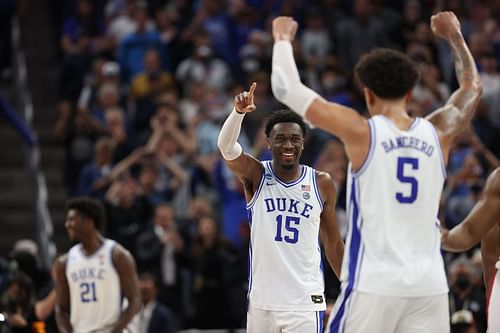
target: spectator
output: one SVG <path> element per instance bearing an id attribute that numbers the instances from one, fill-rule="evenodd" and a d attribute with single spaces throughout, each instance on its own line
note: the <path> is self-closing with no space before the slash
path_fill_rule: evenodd
<path id="1" fill-rule="evenodd" d="M 166 90 L 175 90 L 174 80 L 172 75 L 168 72 L 162 71 L 160 55 L 156 49 L 149 49 L 144 56 L 144 71 L 133 78 L 131 86 L 131 93 L 134 98 L 148 98 L 154 101 L 156 96 L 160 93 Z"/>
<path id="2" fill-rule="evenodd" d="M 128 35 L 122 40 L 118 46 L 118 57 L 120 65 L 123 71 L 123 77 L 125 82 L 129 82 L 134 76 L 140 73 L 144 70 L 144 56 L 149 49 L 156 49 L 160 55 L 162 61 L 161 68 L 166 69 L 170 69 L 170 61 L 168 55 L 168 51 L 166 47 L 161 41 L 158 31 L 154 30 L 148 31 L 148 20 L 147 3 L 143 1 L 138 3 L 134 14 L 134 18 L 137 25 L 136 31 Z"/>
<path id="3" fill-rule="evenodd" d="M 204 31 L 198 31 L 194 40 L 194 51 L 192 55 L 181 62 L 178 67 L 176 73 L 176 78 L 182 85 L 187 86 L 195 82 L 203 82 L 206 86 L 224 90 L 229 86 L 231 79 L 229 68 L 225 62 L 215 57 L 212 48 L 210 35 Z"/>
<path id="4" fill-rule="evenodd" d="M 113 166 L 112 162 L 116 144 L 112 139 L 104 137 L 96 141 L 95 150 L 95 157 L 93 161 L 83 167 L 79 177 L 79 181 L 76 192 L 76 195 L 86 195 L 103 200 L 107 188 L 102 186 L 102 179 L 110 175 Z"/>
<path id="5" fill-rule="evenodd" d="M 164 305 L 157 301 L 158 286 L 154 275 L 147 273 L 143 273 L 139 275 L 139 285 L 143 307 L 141 311 L 135 315 L 128 328 L 131 333 L 174 333 L 176 330 L 173 316 L 170 310 Z"/>
<path id="6" fill-rule="evenodd" d="M 183 310 L 186 305 L 182 297 L 183 279 L 182 270 L 186 263 L 186 258 L 184 254 L 185 248 L 185 243 L 183 238 L 179 232 L 174 209 L 168 204 L 163 203 L 156 206 L 154 212 L 153 220 L 137 238 L 137 253 L 139 269 L 153 272 L 159 282 L 159 300 L 175 312 L 177 320 L 182 320 L 183 316 Z"/>

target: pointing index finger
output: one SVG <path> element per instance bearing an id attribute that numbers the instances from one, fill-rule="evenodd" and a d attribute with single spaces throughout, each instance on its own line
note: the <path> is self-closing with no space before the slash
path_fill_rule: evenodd
<path id="1" fill-rule="evenodd" d="M 250 96 L 253 96 L 254 92 L 256 88 L 256 84 L 257 86 L 256 82 L 253 82 L 250 88 L 249 93 Z"/>

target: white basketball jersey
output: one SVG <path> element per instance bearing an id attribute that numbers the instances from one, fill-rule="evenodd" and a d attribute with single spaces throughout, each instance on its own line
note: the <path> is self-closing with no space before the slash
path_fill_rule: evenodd
<path id="1" fill-rule="evenodd" d="M 320 216 L 323 205 L 316 182 L 316 174 L 314 169 L 306 166 L 301 166 L 301 175 L 297 180 L 288 183 L 278 178 L 272 169 L 272 161 L 263 161 L 264 172 L 258 189 L 247 206 L 251 231 L 250 240 L 250 258 L 251 264 L 249 282 L 249 302 L 256 308 L 265 310 L 312 311 L 325 310 L 324 283 L 319 241 Z"/>
<path id="2" fill-rule="evenodd" d="M 440 236 L 438 216 L 439 203 L 445 177 L 445 167 L 438 137 L 432 124 L 425 119 L 417 118 L 409 129 L 405 131 L 398 129 L 391 120 L 379 114 L 369 120 L 371 140 L 368 156 L 360 169 L 355 174 L 349 167 L 347 195 L 349 226 L 342 267 L 342 282 L 347 285 L 347 290 L 353 290 L 380 295 L 409 297 L 418 296 L 430 296 L 446 293 L 448 289 L 442 257 L 440 253 Z"/>
<path id="3" fill-rule="evenodd" d="M 80 244 L 73 246 L 68 253 L 66 267 L 66 275 L 68 282 L 70 294 L 70 320 L 74 333 L 103 332 L 110 331 L 112 327 L 117 321 L 121 312 L 121 296 L 120 279 L 112 261 L 112 252 L 115 242 L 107 238 L 102 245 L 95 253 L 90 256 L 84 254 Z"/>

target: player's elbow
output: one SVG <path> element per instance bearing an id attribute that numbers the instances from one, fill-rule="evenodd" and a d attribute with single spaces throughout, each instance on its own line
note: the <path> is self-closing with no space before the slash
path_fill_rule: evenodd
<path id="1" fill-rule="evenodd" d="M 471 80 L 469 80 L 461 84 L 460 88 L 462 91 L 466 91 L 471 97 L 473 99 L 478 102 L 483 93 L 483 86 L 481 81 L 479 77 L 478 77 Z"/>

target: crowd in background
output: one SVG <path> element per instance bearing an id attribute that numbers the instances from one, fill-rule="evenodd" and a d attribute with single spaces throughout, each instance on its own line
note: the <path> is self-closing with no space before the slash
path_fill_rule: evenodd
<path id="1" fill-rule="evenodd" d="M 488 173 L 499 164 L 500 150 L 500 1 L 474 0 L 410 0 L 402 1 L 360 0 L 287 1 L 283 0 L 69 0 L 62 2 L 60 36 L 61 58 L 58 115 L 53 134 L 65 148 L 64 177 L 68 197 L 87 195 L 101 200 L 108 214 L 104 236 L 117 240 L 133 254 L 139 271 L 145 279 L 143 297 L 155 298 L 170 310 L 173 330 L 188 328 L 230 328 L 245 327 L 249 230 L 243 190 L 240 183 L 224 164 L 216 144 L 222 122 L 232 109 L 233 97 L 256 81 L 255 101 L 257 111 L 246 116 L 239 141 L 247 152 L 264 160 L 271 158 L 262 128 L 267 114 L 281 107 L 274 99 L 270 90 L 270 70 L 273 41 L 270 31 L 271 20 L 278 15 L 291 15 L 301 24 L 293 48 L 303 81 L 328 100 L 352 107 L 367 116 L 362 94 L 352 75 L 352 68 L 362 54 L 374 47 L 391 47 L 404 51 L 419 65 L 421 76 L 408 105 L 410 115 L 423 117 L 444 104 L 457 86 L 451 53 L 446 43 L 431 34 L 429 16 L 440 10 L 452 10 L 459 16 L 463 32 L 479 69 L 485 93 L 472 122 L 473 126 L 459 137 L 449 159 L 448 177 L 443 194 L 440 217 L 442 225 L 450 228 L 460 223 L 477 201 Z M 19 246 L 3 265 L 0 283 L 4 308 L 20 317 L 15 323 L 30 319 L 47 321 L 46 331 L 52 333 L 50 306 L 54 301 L 50 274 L 32 269 L 37 265 L 23 264 L 34 250 L 28 246 Z M 462 255 L 444 254 L 449 274 L 452 332 L 485 332 L 485 295 L 479 252 L 476 248 Z M 329 173 L 335 181 L 338 193 L 337 216 L 342 236 L 346 234 L 345 193 L 347 159 L 343 146 L 335 137 L 315 129 L 307 137 L 302 162 Z M 332 305 L 340 288 L 332 270 L 326 269 L 326 297 Z"/>

